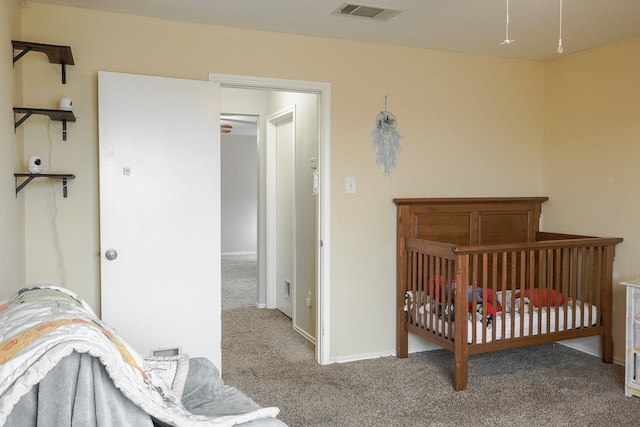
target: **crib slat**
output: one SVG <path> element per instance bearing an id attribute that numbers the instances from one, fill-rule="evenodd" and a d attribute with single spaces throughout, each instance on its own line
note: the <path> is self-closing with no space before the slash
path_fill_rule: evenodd
<path id="1" fill-rule="evenodd" d="M 440 282 L 443 281 L 440 270 L 440 264 L 435 257 L 430 257 L 430 266 L 433 273 L 430 277 L 430 286 L 429 293 L 431 304 L 428 316 L 430 320 L 429 324 L 429 328 L 432 334 L 438 334 L 438 312 L 441 308 L 441 304 L 439 296 Z"/>
<path id="2" fill-rule="evenodd" d="M 601 248 L 591 247 L 589 249 L 589 259 L 590 263 L 587 270 L 590 272 L 588 279 L 588 283 L 590 291 L 590 296 L 589 325 L 594 323 L 601 324 L 601 322 L 591 317 L 592 313 L 591 306 L 601 306 L 601 302 L 599 298 L 599 294 L 594 292 L 597 286 L 602 285 L 599 281 L 600 276 L 599 273 L 601 263 L 597 262 L 602 254 Z"/>
<path id="3" fill-rule="evenodd" d="M 510 271 L 509 284 L 510 282 L 509 289 L 511 292 L 511 298 L 509 310 L 510 312 L 510 330 L 512 334 L 515 334 L 515 318 L 516 308 L 519 310 L 516 306 L 516 300 L 515 296 L 517 291 L 517 271 L 513 268 L 509 268 Z M 515 252 L 511 251 L 509 253 L 508 259 L 510 259 L 510 265 L 514 265 L 517 256 Z M 505 253 L 505 257 L 507 256 L 507 251 Z M 511 338 L 510 336 L 505 338 Z"/>
<path id="4" fill-rule="evenodd" d="M 502 264 L 500 291 L 502 294 L 502 298 L 501 298 L 503 306 L 501 315 L 503 320 L 501 324 L 502 326 L 501 332 L 501 336 L 506 337 L 506 318 L 505 314 L 508 308 L 514 307 L 513 306 L 511 301 L 509 301 L 510 307 L 505 307 L 504 303 L 507 301 L 506 294 L 507 296 L 507 264 L 508 254 L 506 251 L 499 254 L 501 258 Z M 510 299 L 513 300 L 515 299 L 513 298 Z"/>
<path id="5" fill-rule="evenodd" d="M 574 297 L 572 300 L 572 319 L 573 325 L 576 325 L 577 311 L 577 303 L 579 298 L 581 298 L 579 285 L 578 278 L 579 265 L 578 260 L 578 252 L 575 248 L 571 248 L 571 287 L 572 291 L 571 293 Z"/>
<path id="6" fill-rule="evenodd" d="M 465 293 L 467 294 L 467 304 L 466 311 L 470 313 L 471 325 L 471 338 L 472 344 L 476 343 L 477 331 L 478 324 L 477 319 L 477 313 L 475 309 L 475 304 L 471 304 L 472 308 L 469 309 L 468 297 L 469 293 Z M 477 294 L 477 277 L 469 277 L 469 281 L 468 286 L 472 297 L 472 301 L 474 301 Z M 471 260 L 470 261 L 472 275 L 473 274 L 477 273 L 477 254 L 470 255 Z"/>
<path id="7" fill-rule="evenodd" d="M 419 253 L 413 253 L 413 278 L 414 300 L 414 321 L 419 327 L 423 321 L 423 317 L 420 315 L 420 311 L 424 305 L 425 293 L 424 284 L 420 275 L 420 264 L 423 259 L 423 255 Z"/>
<path id="8" fill-rule="evenodd" d="M 578 272 L 579 276 L 578 281 L 580 283 L 582 299 L 581 300 L 582 318 L 579 318 L 578 313 L 575 314 L 575 320 L 580 322 L 583 327 L 591 327 L 591 309 L 592 297 L 589 284 L 588 285 L 589 278 L 587 274 L 589 265 L 592 263 L 589 257 L 590 253 L 589 248 L 580 248 L 578 252 L 578 258 L 580 261 L 580 267 Z M 584 312 L 588 307 L 588 312 L 584 314 Z M 588 319 L 586 322 L 584 318 Z M 576 326 L 578 323 L 574 323 Z"/>
<path id="9" fill-rule="evenodd" d="M 443 270 L 446 271 L 446 277 L 449 278 L 449 286 L 445 295 L 445 306 L 448 310 L 448 315 L 445 317 L 446 329 L 449 333 L 448 338 L 451 336 L 449 331 L 453 331 L 454 325 L 454 315 L 453 288 L 453 277 L 455 277 L 455 273 L 453 267 L 454 263 L 448 259 L 442 258 L 442 262 L 444 267 Z"/>
<path id="10" fill-rule="evenodd" d="M 497 326 L 498 304 L 497 302 L 498 298 L 498 292 L 497 286 L 503 287 L 501 286 L 503 285 L 498 283 L 498 253 L 492 253 L 491 256 L 492 263 L 491 264 L 491 279 L 486 283 L 491 284 L 492 294 L 492 304 L 494 313 L 495 313 L 493 321 L 492 334 L 492 340 L 494 343 L 497 339 Z M 504 320 L 501 325 L 504 329 Z"/>
<path id="11" fill-rule="evenodd" d="M 525 251 L 518 251 L 517 254 L 520 261 L 520 265 L 524 266 L 516 273 L 517 281 L 516 291 L 520 294 L 520 316 L 525 315 L 527 308 L 528 308 L 525 304 L 525 300 L 524 296 L 526 288 L 526 268 L 524 268 L 527 259 Z M 519 336 L 523 337 L 525 332 L 524 327 L 524 322 L 520 322 L 516 326 L 519 330 Z M 513 338 L 515 339 L 515 335 Z"/>
<path id="12" fill-rule="evenodd" d="M 554 249 L 553 270 L 554 274 L 553 275 L 554 288 L 558 297 L 554 308 L 555 312 L 556 325 L 560 324 L 560 308 L 562 304 L 559 300 L 559 295 L 564 295 L 564 289 L 562 279 L 561 260 L 562 256 L 562 252 L 559 248 Z"/>
<path id="13" fill-rule="evenodd" d="M 546 316 L 547 330 L 549 332 L 557 332 L 559 325 L 556 321 L 553 331 L 551 328 L 552 326 L 551 322 L 553 311 L 556 311 L 555 302 L 552 306 L 551 301 L 551 293 L 553 290 L 553 249 L 547 249 L 544 252 L 545 281 L 544 288 L 547 292 Z"/>
<path id="14" fill-rule="evenodd" d="M 410 316 L 409 318 L 410 322 L 414 322 L 417 317 L 417 313 L 419 302 L 419 295 L 417 285 L 417 275 L 415 271 L 417 267 L 417 254 L 413 252 L 409 253 L 407 258 L 409 263 L 409 267 L 407 273 L 407 287 L 409 292 L 412 297 L 412 304 L 407 303 Z"/>
<path id="15" fill-rule="evenodd" d="M 538 310 L 537 323 L 537 329 L 539 333 L 543 333 L 543 309 L 545 306 L 543 303 L 541 292 L 544 288 L 539 284 L 537 278 L 532 279 L 532 290 L 530 294 L 532 297 L 537 299 Z M 545 250 L 539 250 L 532 254 L 534 258 L 532 261 L 532 269 L 534 269 L 537 264 L 537 277 L 540 278 L 544 278 L 544 268 Z M 535 305 L 532 300 L 530 307 L 532 311 L 536 309 Z M 535 259 L 536 255 L 538 259 L 537 263 Z M 531 334 L 533 336 L 533 326 Z M 548 310 L 545 311 L 548 315 Z M 537 293 L 537 295 L 533 295 Z"/>

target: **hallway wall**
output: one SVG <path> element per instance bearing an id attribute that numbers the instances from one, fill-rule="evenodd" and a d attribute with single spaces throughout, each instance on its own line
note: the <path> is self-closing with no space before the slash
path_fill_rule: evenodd
<path id="1" fill-rule="evenodd" d="M 257 253 L 258 191 L 258 165 L 257 136 L 221 134 L 221 218 L 222 224 L 221 235 L 222 239 L 221 248 L 223 254 L 253 254 Z"/>

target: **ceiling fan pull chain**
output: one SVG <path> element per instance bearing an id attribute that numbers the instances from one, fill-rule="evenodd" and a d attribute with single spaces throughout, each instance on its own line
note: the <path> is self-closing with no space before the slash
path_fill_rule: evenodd
<path id="1" fill-rule="evenodd" d="M 505 39 L 499 44 L 502 45 L 508 45 L 513 44 L 514 40 L 509 39 L 509 23 L 510 19 L 509 14 L 509 0 L 506 0 L 506 16 L 505 35 Z"/>
<path id="2" fill-rule="evenodd" d="M 560 0 L 559 23 L 559 42 L 557 50 L 558 54 L 562 54 L 563 52 L 562 39 L 562 31 L 563 11 L 563 0 Z"/>

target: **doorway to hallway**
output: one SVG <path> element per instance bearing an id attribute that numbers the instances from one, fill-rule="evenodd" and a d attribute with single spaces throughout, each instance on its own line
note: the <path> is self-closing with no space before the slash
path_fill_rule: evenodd
<path id="1" fill-rule="evenodd" d="M 329 334 L 328 313 L 328 287 L 323 283 L 329 272 L 328 251 L 329 246 L 328 231 L 328 186 L 329 172 L 328 163 L 321 161 L 325 156 L 328 160 L 328 126 L 329 85 L 325 83 L 301 82 L 210 74 L 210 80 L 221 82 L 221 111 L 236 114 L 257 114 L 260 118 L 259 122 L 258 201 L 259 208 L 258 225 L 258 248 L 257 252 L 258 276 L 257 305 L 261 307 L 275 308 L 275 285 L 269 281 L 269 273 L 272 269 L 267 261 L 268 252 L 274 244 L 266 239 L 268 214 L 266 206 L 269 197 L 267 173 L 269 159 L 267 154 L 266 117 L 273 111 L 277 111 L 285 105 L 295 105 L 297 117 L 311 104 L 314 126 L 303 126 L 308 132 L 311 128 L 312 134 L 303 136 L 302 140 L 316 145 L 310 149 L 306 146 L 296 150 L 296 182 L 301 183 L 295 191 L 295 204 L 305 208 L 296 208 L 296 221 L 302 219 L 313 223 L 311 227 L 296 225 L 297 232 L 295 257 L 296 263 L 295 274 L 296 290 L 309 285 L 308 291 L 300 292 L 292 302 L 301 308 L 297 313 L 307 314 L 307 318 L 294 315 L 293 324 L 294 328 L 316 343 L 316 358 L 319 363 L 328 363 L 328 340 Z M 265 108 L 257 108 L 244 102 L 248 98 L 261 98 L 259 104 Z M 300 256 L 300 246 L 304 247 L 310 243 L 310 256 Z M 305 259 L 308 269 L 299 269 L 300 259 Z M 311 199 L 314 203 L 304 203 L 305 198 Z"/>

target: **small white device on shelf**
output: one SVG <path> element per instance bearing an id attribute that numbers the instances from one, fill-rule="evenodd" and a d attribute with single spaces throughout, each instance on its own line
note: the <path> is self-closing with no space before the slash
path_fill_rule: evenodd
<path id="1" fill-rule="evenodd" d="M 72 111 L 72 101 L 71 99 L 67 97 L 62 97 L 59 103 L 59 109 L 61 110 L 68 111 Z"/>
<path id="2" fill-rule="evenodd" d="M 42 172 L 43 168 L 42 161 L 39 155 L 31 155 L 28 160 L 28 171 L 33 174 L 38 174 Z"/>

